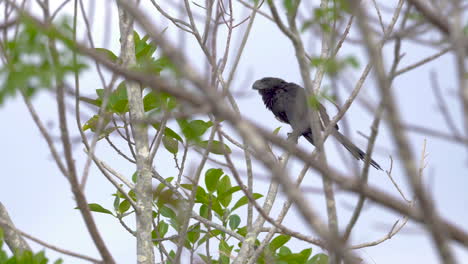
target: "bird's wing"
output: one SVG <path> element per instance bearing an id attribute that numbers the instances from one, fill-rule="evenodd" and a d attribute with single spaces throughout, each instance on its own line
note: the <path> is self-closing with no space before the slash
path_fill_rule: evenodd
<path id="1" fill-rule="evenodd" d="M 298 85 L 293 83 L 288 83 L 287 88 L 287 96 L 285 97 L 286 113 L 287 113 L 289 122 L 294 131 L 300 135 L 310 130 L 310 126 L 308 120 L 308 114 L 309 108 L 307 104 L 307 97 L 304 89 Z"/>
<path id="2" fill-rule="evenodd" d="M 277 119 L 283 122 L 290 124 L 292 117 L 289 110 L 291 106 L 295 104 L 294 97 L 295 91 L 290 89 L 285 86 L 279 86 L 274 90 L 274 94 L 273 98 L 274 102 L 271 109 Z"/>

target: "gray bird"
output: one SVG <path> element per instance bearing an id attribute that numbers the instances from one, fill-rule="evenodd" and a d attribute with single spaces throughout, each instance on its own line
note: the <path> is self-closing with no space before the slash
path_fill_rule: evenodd
<path id="1" fill-rule="evenodd" d="M 311 107 L 308 107 L 306 94 L 304 89 L 300 86 L 294 83 L 289 83 L 281 79 L 272 77 L 265 77 L 255 82 L 251 88 L 258 91 L 262 98 L 265 105 L 275 116 L 279 120 L 290 125 L 297 136 L 304 136 L 310 143 L 314 145 L 312 133 L 308 116 L 308 112 Z M 337 124 L 331 134 L 358 160 L 364 160 L 367 154 L 351 142 L 351 141 L 338 131 Z M 329 117 L 323 105 L 319 103 L 317 108 L 326 126 L 329 121 Z M 383 170 L 378 163 L 371 159 L 370 164 L 378 170 Z M 321 125 L 321 131 L 325 128 Z"/>

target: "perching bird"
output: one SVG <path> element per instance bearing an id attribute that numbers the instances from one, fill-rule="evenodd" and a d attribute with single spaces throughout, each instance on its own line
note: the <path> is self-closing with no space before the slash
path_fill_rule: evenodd
<path id="1" fill-rule="evenodd" d="M 258 80 L 253 84 L 252 88 L 258 91 L 262 98 L 265 105 L 280 121 L 291 125 L 293 132 L 298 136 L 304 136 L 310 143 L 314 144 L 308 116 L 308 112 L 311 107 L 308 107 L 306 94 L 304 89 L 300 86 L 294 83 L 290 83 L 278 78 L 267 77 Z M 351 141 L 338 131 L 337 124 L 331 134 L 358 160 L 365 160 L 366 153 L 353 144 Z M 319 103 L 318 108 L 322 120 L 326 119 L 328 124 L 329 118 L 323 105 Z M 378 163 L 371 159 L 370 164 L 378 170 L 383 170 Z M 321 131 L 325 128 L 321 125 Z"/>

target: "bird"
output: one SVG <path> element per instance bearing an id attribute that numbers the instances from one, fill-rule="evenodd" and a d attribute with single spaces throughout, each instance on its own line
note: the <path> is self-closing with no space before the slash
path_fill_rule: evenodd
<path id="1" fill-rule="evenodd" d="M 306 93 L 303 87 L 291 82 L 287 82 L 282 79 L 273 77 L 265 77 L 254 82 L 252 88 L 258 91 L 261 96 L 266 108 L 270 110 L 279 121 L 289 124 L 297 137 L 303 136 L 313 145 L 315 146 L 309 120 L 309 110 L 313 108 L 308 106 Z M 335 125 L 332 131 L 332 134 L 356 159 L 364 161 L 367 154 L 358 147 L 339 131 L 338 125 Z M 329 117 L 324 106 L 318 102 L 316 109 L 319 111 L 319 115 L 326 125 L 329 123 Z M 381 166 L 371 158 L 369 164 L 378 170 L 382 170 Z M 321 130 L 324 131 L 324 125 L 321 121 Z"/>

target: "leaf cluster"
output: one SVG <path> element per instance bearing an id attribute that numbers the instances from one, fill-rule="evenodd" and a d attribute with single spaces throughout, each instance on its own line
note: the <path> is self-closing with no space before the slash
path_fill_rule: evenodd
<path id="1" fill-rule="evenodd" d="M 45 256 L 45 252 L 41 251 L 37 253 L 34 253 L 30 251 L 17 252 L 11 256 L 8 256 L 6 252 L 3 248 L 4 241 L 3 238 L 3 232 L 0 227 L 0 264 L 45 264 L 49 263 L 49 259 Z M 57 264 L 61 264 L 64 262 L 60 259 L 59 259 L 52 263 Z"/>
<path id="2" fill-rule="evenodd" d="M 5 62 L 0 68 L 0 102 L 0 106 L 8 96 L 14 96 L 18 90 L 23 91 L 27 96 L 31 96 L 44 89 L 51 89 L 71 74 L 79 73 L 86 69 L 87 65 L 79 57 L 75 58 L 73 48 L 62 38 L 58 38 L 58 31 L 47 31 L 23 16 L 19 21 L 18 33 L 8 40 L 4 46 Z M 64 18 L 54 25 L 61 32 L 72 39 L 72 30 L 69 25 L 68 19 Z"/>

